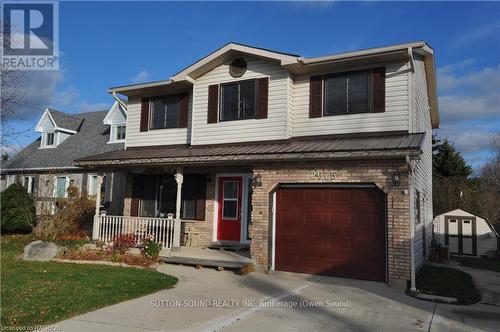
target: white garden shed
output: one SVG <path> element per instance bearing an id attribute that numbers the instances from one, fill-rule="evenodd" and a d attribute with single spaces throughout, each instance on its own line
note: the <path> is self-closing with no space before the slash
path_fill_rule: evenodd
<path id="1" fill-rule="evenodd" d="M 486 219 L 468 212 L 461 209 L 456 209 L 436 216 L 433 221 L 434 232 L 434 236 L 438 244 L 449 247 L 450 254 L 477 256 L 482 256 L 488 251 L 498 249 L 499 239 L 499 235 L 489 221 Z"/>

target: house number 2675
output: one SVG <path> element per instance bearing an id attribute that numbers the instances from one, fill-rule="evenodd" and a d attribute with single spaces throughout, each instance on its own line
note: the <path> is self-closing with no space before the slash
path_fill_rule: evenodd
<path id="1" fill-rule="evenodd" d="M 327 180 L 336 179 L 336 173 L 335 171 L 325 170 L 316 170 L 312 171 L 312 176 L 315 178 L 319 180 Z"/>

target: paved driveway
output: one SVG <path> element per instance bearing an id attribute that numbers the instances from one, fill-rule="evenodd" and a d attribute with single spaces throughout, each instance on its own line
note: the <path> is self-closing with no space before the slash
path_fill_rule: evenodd
<path id="1" fill-rule="evenodd" d="M 467 307 L 435 304 L 410 298 L 401 291 L 381 283 L 277 272 L 269 274 L 255 272 L 241 277 L 230 272 L 170 265 L 162 265 L 159 270 L 179 277 L 177 288 L 162 291 L 75 317 L 57 324 L 65 331 L 213 331 L 217 330 L 238 331 L 405 331 L 476 331 L 493 330 L 500 325 L 500 307 L 481 304 Z"/>

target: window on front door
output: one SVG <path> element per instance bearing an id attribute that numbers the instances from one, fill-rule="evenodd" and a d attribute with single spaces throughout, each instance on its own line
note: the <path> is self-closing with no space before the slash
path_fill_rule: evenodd
<path id="1" fill-rule="evenodd" d="M 151 121 L 150 125 L 150 129 L 156 129 L 177 128 L 178 126 L 179 99 L 178 96 L 163 96 L 161 97 L 157 97 L 152 99 Z"/>
<path id="2" fill-rule="evenodd" d="M 325 77 L 325 100 L 324 115 L 333 115 L 351 113 L 361 113 L 370 112 L 369 93 L 370 88 L 369 85 L 369 71 L 358 71 L 332 75 Z"/>
<path id="3" fill-rule="evenodd" d="M 222 216 L 224 220 L 238 220 L 238 181 L 225 181 L 223 187 L 223 197 Z"/>
<path id="4" fill-rule="evenodd" d="M 256 92 L 256 80 L 248 80 L 235 83 L 225 84 L 221 85 L 221 106 L 220 117 L 221 121 L 227 121 L 244 119 L 255 118 Z"/>

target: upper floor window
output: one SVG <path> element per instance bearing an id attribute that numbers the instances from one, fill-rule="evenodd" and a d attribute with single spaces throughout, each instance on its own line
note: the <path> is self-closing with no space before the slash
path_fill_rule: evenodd
<path id="1" fill-rule="evenodd" d="M 312 76 L 310 81 L 309 102 L 309 118 L 318 118 L 324 116 L 363 113 L 378 113 L 385 112 L 385 67 L 380 67 L 370 69 L 338 73 L 327 75 L 322 75 Z"/>
<path id="2" fill-rule="evenodd" d="M 53 146 L 54 144 L 55 133 L 47 133 L 46 136 L 46 140 L 45 145 L 48 146 Z"/>
<path id="3" fill-rule="evenodd" d="M 116 135 L 115 139 L 116 141 L 123 140 L 125 139 L 126 127 L 127 126 L 121 125 L 117 126 L 116 127 Z"/>
<path id="4" fill-rule="evenodd" d="M 178 128 L 179 99 L 178 96 L 163 96 L 161 97 L 156 97 L 152 99 L 151 118 L 150 125 L 150 129 Z"/>
<path id="5" fill-rule="evenodd" d="M 226 121 L 244 119 L 255 118 L 256 112 L 256 80 L 247 80 L 239 82 L 226 84 L 221 85 L 221 95 L 220 118 L 221 121 Z"/>
<path id="6" fill-rule="evenodd" d="M 362 113 L 370 111 L 369 98 L 369 71 L 359 71 L 355 72 L 343 73 L 325 77 L 325 98 L 324 115 L 330 115 L 350 113 Z"/>

